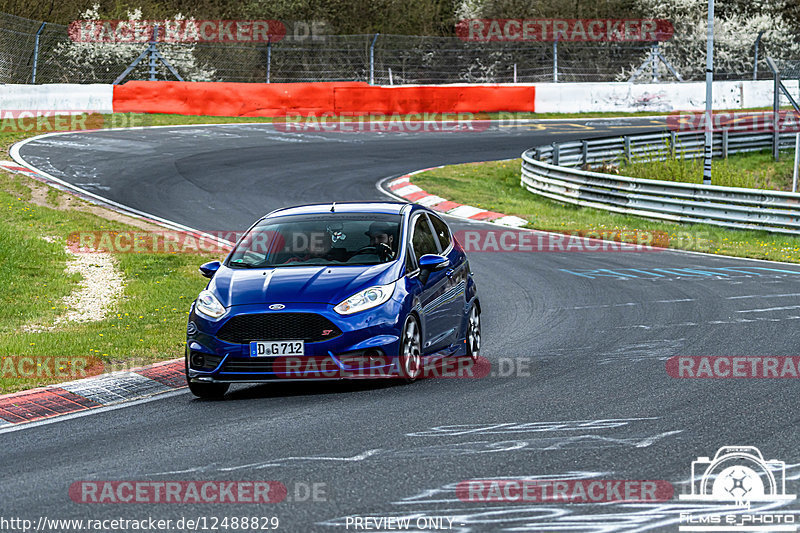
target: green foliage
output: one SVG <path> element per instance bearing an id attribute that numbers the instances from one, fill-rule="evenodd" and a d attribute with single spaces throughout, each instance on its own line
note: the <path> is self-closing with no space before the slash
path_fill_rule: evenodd
<path id="1" fill-rule="evenodd" d="M 722 186 L 753 188 L 758 189 L 791 190 L 793 157 L 792 153 L 784 153 L 778 162 L 773 161 L 770 149 L 759 152 L 733 155 L 727 159 L 713 159 L 712 164 L 712 184 Z M 703 165 L 703 158 L 683 159 L 678 151 L 679 158 L 672 158 L 665 161 L 636 161 L 620 168 L 619 173 L 630 177 L 692 183 L 702 183 Z"/>
<path id="2" fill-rule="evenodd" d="M 456 1 L 452 0 L 417 0 L 410 2 L 403 0 L 250 0 L 239 2 L 231 2 L 216 0 L 173 0 L 169 2 L 153 0 L 0 0 L 0 11 L 28 18 L 66 25 L 78 18 L 80 14 L 98 4 L 101 17 L 112 19 L 126 18 L 129 11 L 141 10 L 144 19 L 160 19 L 171 18 L 178 13 L 198 19 L 274 19 L 287 22 L 296 21 L 326 21 L 331 33 L 344 34 L 359 34 L 376 32 L 415 35 L 450 35 L 454 32 Z"/>

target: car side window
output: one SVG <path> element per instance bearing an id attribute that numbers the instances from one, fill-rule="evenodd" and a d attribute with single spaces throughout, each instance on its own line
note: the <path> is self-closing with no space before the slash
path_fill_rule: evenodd
<path id="1" fill-rule="evenodd" d="M 415 219 L 412 237 L 412 245 L 417 264 L 422 256 L 428 254 L 438 254 L 437 240 L 431 231 L 426 215 L 422 214 Z"/>
<path id="2" fill-rule="evenodd" d="M 434 228 L 437 238 L 441 246 L 441 250 L 444 251 L 449 248 L 451 241 L 451 235 L 448 227 L 443 220 L 436 216 L 430 215 L 430 219 Z"/>

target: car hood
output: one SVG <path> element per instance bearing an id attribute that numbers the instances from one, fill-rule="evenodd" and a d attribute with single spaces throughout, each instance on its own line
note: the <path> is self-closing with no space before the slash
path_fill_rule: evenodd
<path id="1" fill-rule="evenodd" d="M 238 269 L 221 266 L 212 279 L 208 287 L 219 299 L 223 306 L 227 307 L 236 305 L 285 303 L 320 303 L 337 304 L 356 293 L 371 286 L 387 284 L 396 280 L 399 276 L 400 265 L 396 262 L 392 262 L 378 265 L 364 266 L 333 266 L 282 267 L 271 269 Z"/>

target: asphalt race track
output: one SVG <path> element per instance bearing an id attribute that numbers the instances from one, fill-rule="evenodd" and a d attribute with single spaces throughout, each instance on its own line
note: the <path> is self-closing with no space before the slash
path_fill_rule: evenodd
<path id="1" fill-rule="evenodd" d="M 249 516 L 278 516 L 281 531 L 344 531 L 347 516 L 455 517 L 451 531 L 678 531 L 679 513 L 692 505 L 677 499 L 687 486 L 692 461 L 727 445 L 756 445 L 767 459 L 785 460 L 787 492 L 797 492 L 800 473 L 797 382 L 790 379 L 675 379 L 666 374 L 665 359 L 678 355 L 800 355 L 795 329 L 800 325 L 800 266 L 674 252 L 600 253 L 474 253 L 470 256 L 483 304 L 483 355 L 498 366 L 518 365 L 512 377 L 425 380 L 412 384 L 284 384 L 235 387 L 224 402 L 198 401 L 186 390 L 145 402 L 0 433 L 1 515 L 29 518 L 181 518 Z M 646 119 L 614 119 L 589 125 L 575 121 L 518 125 L 473 133 L 360 134 L 281 133 L 266 125 L 201 126 L 75 134 L 47 138 L 24 145 L 20 154 L 34 167 L 122 204 L 202 230 L 243 230 L 260 215 L 280 206 L 313 202 L 386 199 L 375 185 L 380 179 L 435 165 L 517 157 L 526 148 L 552 141 L 659 127 Z M 461 502 L 454 487 L 466 479 L 515 478 L 667 480 L 675 485 L 675 498 L 666 503 L 581 505 Z M 220 504 L 76 504 L 68 496 L 69 485 L 79 480 L 278 480 L 289 488 L 288 500 L 274 505 Z M 305 487 L 316 483 L 326 492 L 307 502 Z M 798 516 L 798 503 L 782 503 L 781 514 Z M 451 220 L 454 229 L 487 227 Z"/>

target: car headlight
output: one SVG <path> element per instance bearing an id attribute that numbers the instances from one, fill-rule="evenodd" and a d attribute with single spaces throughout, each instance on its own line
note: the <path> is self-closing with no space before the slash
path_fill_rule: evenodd
<path id="1" fill-rule="evenodd" d="M 375 286 L 368 288 L 357 293 L 343 301 L 334 307 L 334 311 L 342 315 L 347 315 L 373 308 L 384 303 L 392 297 L 395 287 L 396 281 L 387 285 Z"/>
<path id="2" fill-rule="evenodd" d="M 202 290 L 197 299 L 195 309 L 202 314 L 213 319 L 218 319 L 226 313 L 226 310 L 212 292 L 207 290 Z"/>

